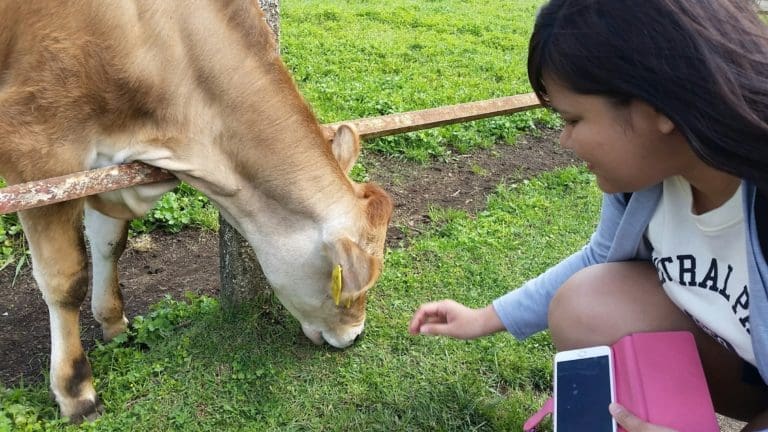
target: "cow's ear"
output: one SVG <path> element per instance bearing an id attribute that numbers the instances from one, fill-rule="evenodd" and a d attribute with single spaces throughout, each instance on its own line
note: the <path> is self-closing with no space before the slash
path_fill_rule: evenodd
<path id="1" fill-rule="evenodd" d="M 374 284 L 382 269 L 381 259 L 367 253 L 349 238 L 340 238 L 326 244 L 326 250 L 332 264 L 329 268 L 328 277 L 332 287 L 331 294 L 337 304 L 349 304 L 350 301 L 369 289 Z M 341 277 L 340 284 L 336 284 L 334 280 L 340 267 Z"/>
<path id="2" fill-rule="evenodd" d="M 347 174 L 350 172 L 360 153 L 361 148 L 359 135 L 355 127 L 351 124 L 344 123 L 338 126 L 332 141 L 332 151 L 342 170 Z"/>

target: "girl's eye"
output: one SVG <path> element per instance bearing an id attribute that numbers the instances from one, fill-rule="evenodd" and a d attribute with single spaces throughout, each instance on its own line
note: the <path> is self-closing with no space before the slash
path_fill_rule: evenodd
<path id="1" fill-rule="evenodd" d="M 565 122 L 567 126 L 573 126 L 577 124 L 578 122 L 578 120 L 576 120 L 564 119 Z"/>

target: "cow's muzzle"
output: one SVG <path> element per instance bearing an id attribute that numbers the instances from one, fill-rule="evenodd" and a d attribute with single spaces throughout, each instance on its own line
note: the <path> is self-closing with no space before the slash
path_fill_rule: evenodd
<path id="1" fill-rule="evenodd" d="M 302 325 L 302 329 L 304 333 L 314 344 L 319 345 L 326 343 L 336 348 L 341 349 L 347 348 L 363 338 L 364 336 L 365 330 L 363 325 L 339 335 L 330 332 L 313 329 Z"/>

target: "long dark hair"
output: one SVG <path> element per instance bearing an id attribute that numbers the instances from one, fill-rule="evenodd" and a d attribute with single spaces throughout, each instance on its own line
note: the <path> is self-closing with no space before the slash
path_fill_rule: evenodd
<path id="1" fill-rule="evenodd" d="M 547 91 L 541 77 L 546 73 L 577 93 L 605 96 L 621 103 L 636 99 L 644 101 L 671 119 L 686 137 L 695 153 L 704 161 L 714 167 L 754 182 L 764 191 L 768 185 L 768 27 L 759 19 L 753 0 L 550 0 L 539 12 L 529 46 L 528 71 L 531 84 L 542 103 L 547 104 Z"/>

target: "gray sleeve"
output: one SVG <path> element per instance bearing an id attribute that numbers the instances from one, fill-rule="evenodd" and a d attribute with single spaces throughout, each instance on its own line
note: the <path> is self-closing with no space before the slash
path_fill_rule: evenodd
<path id="1" fill-rule="evenodd" d="M 618 228 L 626 208 L 625 197 L 621 194 L 604 194 L 600 219 L 597 229 L 586 246 L 579 251 L 552 267 L 539 276 L 527 282 L 521 287 L 493 301 L 494 309 L 507 330 L 518 339 L 522 339 L 547 328 L 547 313 L 549 303 L 556 291 L 567 279 L 580 270 L 594 264 L 606 262 Z"/>

